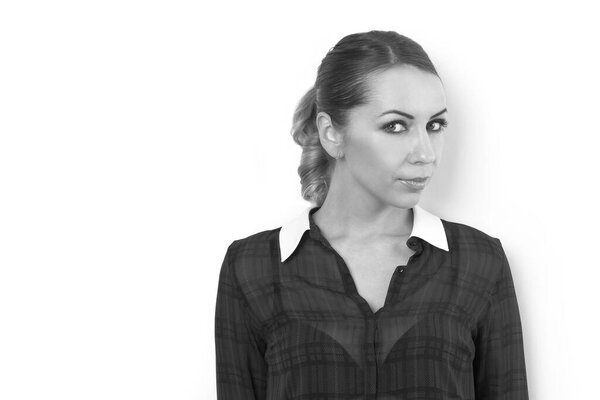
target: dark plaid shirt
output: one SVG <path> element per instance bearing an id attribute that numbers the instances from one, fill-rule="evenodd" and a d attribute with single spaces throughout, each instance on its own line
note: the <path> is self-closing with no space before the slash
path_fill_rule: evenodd
<path id="1" fill-rule="evenodd" d="M 526 400 L 528 395 L 520 316 L 509 264 L 500 240 L 470 226 L 441 219 L 418 206 L 414 207 L 413 231 L 406 244 L 414 252 L 407 264 L 397 266 L 391 279 L 384 306 L 375 312 L 358 292 L 346 263 L 321 233 L 311 216 L 319 207 L 310 206 L 296 218 L 276 229 L 264 231 L 234 241 L 229 245 L 220 270 L 215 318 L 217 398 L 221 400 L 409 399 L 430 400 L 437 399 Z"/>

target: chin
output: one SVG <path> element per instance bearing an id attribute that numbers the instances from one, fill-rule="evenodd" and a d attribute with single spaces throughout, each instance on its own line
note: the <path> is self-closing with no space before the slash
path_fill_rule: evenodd
<path id="1" fill-rule="evenodd" d="M 391 204 L 397 207 L 402 208 L 406 208 L 406 209 L 414 207 L 419 201 L 421 196 L 421 192 L 415 192 L 411 193 L 403 193 L 399 195 L 398 194 L 392 199 Z"/>

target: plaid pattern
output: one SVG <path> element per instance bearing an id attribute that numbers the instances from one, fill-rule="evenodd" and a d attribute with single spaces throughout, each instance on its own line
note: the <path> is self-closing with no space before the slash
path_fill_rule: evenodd
<path id="1" fill-rule="evenodd" d="M 311 217 L 320 207 L 315 207 L 309 211 L 309 229 L 302 235 L 294 252 L 282 263 L 278 236 L 280 228 L 264 231 L 232 242 L 227 249 L 220 271 L 215 311 L 215 337 L 217 396 L 219 400 L 398 399 L 431 400 L 435 399 L 528 400 L 528 393 L 520 316 L 510 268 L 500 240 L 467 225 L 443 220 L 449 251 L 442 250 L 420 237 L 411 235 L 406 244 L 415 252 L 406 265 L 397 267 L 392 277 L 384 306 L 375 312 L 358 293 L 351 275 L 341 256 L 333 249 Z"/>

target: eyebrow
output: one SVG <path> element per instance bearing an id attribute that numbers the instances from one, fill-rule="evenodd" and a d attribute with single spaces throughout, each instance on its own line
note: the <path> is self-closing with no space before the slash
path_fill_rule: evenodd
<path id="1" fill-rule="evenodd" d="M 411 119 L 414 119 L 414 116 L 412 115 L 399 110 L 392 109 L 384 112 L 378 117 L 380 117 L 386 114 L 391 113 L 396 113 L 404 116 Z M 442 114 L 447 111 L 447 108 L 444 108 L 444 109 L 434 114 L 430 117 L 430 119 L 437 116 Z"/>

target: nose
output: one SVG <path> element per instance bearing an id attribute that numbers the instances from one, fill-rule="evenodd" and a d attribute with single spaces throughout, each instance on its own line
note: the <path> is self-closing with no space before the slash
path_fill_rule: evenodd
<path id="1" fill-rule="evenodd" d="M 411 154 L 413 163 L 432 163 L 435 159 L 435 154 L 429 135 L 426 128 L 421 127 L 418 128 L 413 147 Z"/>

